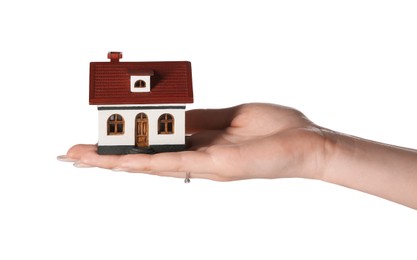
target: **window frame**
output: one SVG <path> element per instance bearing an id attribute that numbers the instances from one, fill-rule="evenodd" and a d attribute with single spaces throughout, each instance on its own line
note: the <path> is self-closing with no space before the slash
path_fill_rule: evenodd
<path id="1" fill-rule="evenodd" d="M 122 115 L 118 114 L 113 114 L 109 116 L 107 120 L 107 135 L 124 135 L 125 131 L 125 121 Z M 121 126 L 121 131 L 119 131 L 119 129 Z M 113 131 L 111 131 L 112 129 L 113 126 Z M 113 116 L 113 120 L 112 118 Z"/>
<path id="2" fill-rule="evenodd" d="M 160 115 L 158 119 L 158 134 L 164 135 L 168 135 L 176 133 L 175 132 L 175 127 L 174 129 L 175 124 L 175 120 L 173 115 L 169 113 L 165 113 L 161 115 Z M 171 131 L 168 130 L 171 129 Z"/>

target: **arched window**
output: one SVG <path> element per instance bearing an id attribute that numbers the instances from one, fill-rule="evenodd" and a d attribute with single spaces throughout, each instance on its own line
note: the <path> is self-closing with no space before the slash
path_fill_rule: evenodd
<path id="1" fill-rule="evenodd" d="M 163 114 L 159 117 L 158 122 L 158 134 L 173 134 L 174 132 L 174 117 L 170 114 Z"/>
<path id="2" fill-rule="evenodd" d="M 113 114 L 108 118 L 107 123 L 107 134 L 110 135 L 120 135 L 124 134 L 124 120 L 122 116 L 118 114 Z"/>
<path id="3" fill-rule="evenodd" d="M 146 82 L 143 80 L 137 80 L 134 84 L 134 88 L 145 88 L 146 86 Z"/>

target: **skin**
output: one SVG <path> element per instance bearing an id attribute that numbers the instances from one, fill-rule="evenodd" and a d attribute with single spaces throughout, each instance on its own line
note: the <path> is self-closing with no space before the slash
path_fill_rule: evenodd
<path id="1" fill-rule="evenodd" d="M 97 155 L 95 145 L 76 145 L 69 149 L 66 155 L 57 157 L 63 161 L 72 161 L 76 167 L 97 167 L 119 171 L 145 173 L 182 178 L 189 172 L 192 178 L 202 178 L 217 181 L 229 181 L 258 178 L 301 178 L 316 179 L 344 186 L 371 194 L 417 209 L 417 150 L 392 146 L 338 133 L 314 124 L 300 112 L 292 108 L 271 104 L 253 103 L 222 109 L 202 109 L 187 111 L 186 118 L 187 143 L 189 148 L 185 152 L 165 153 L 150 155 L 143 154 L 119 155 Z"/>

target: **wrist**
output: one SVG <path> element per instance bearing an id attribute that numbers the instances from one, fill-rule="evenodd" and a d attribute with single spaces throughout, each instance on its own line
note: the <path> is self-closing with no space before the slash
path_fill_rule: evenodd
<path id="1" fill-rule="evenodd" d="M 323 139 L 322 144 L 320 148 L 320 154 L 316 169 L 313 176 L 314 179 L 325 181 L 329 182 L 332 179 L 335 172 L 340 166 L 340 161 L 345 160 L 341 158 L 352 158 L 355 153 L 356 145 L 355 138 L 329 129 L 324 128 L 320 128 L 321 135 Z"/>
<path id="2" fill-rule="evenodd" d="M 338 133 L 328 129 L 317 126 L 313 126 L 302 130 L 307 137 L 302 143 L 302 155 L 301 160 L 297 160 L 297 166 L 293 177 L 322 180 L 325 180 L 331 164 L 336 160 L 335 155 L 337 152 L 339 144 L 338 145 L 339 140 Z M 300 147 L 296 148 L 300 150 Z"/>

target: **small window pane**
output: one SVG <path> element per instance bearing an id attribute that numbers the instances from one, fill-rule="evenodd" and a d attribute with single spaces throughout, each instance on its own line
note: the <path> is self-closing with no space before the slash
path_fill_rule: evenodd
<path id="1" fill-rule="evenodd" d="M 117 124 L 117 132 L 119 133 L 123 133 L 123 124 Z"/>
<path id="2" fill-rule="evenodd" d="M 164 123 L 160 123 L 160 132 L 165 132 L 165 124 Z"/>
<path id="3" fill-rule="evenodd" d="M 115 125 L 114 124 L 110 124 L 109 127 L 109 131 L 110 133 L 114 133 L 115 131 Z"/>

